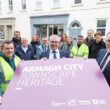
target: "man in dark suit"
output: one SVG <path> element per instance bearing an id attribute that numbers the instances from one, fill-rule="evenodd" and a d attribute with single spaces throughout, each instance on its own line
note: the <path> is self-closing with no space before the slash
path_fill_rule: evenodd
<path id="1" fill-rule="evenodd" d="M 33 48 L 28 44 L 28 40 L 25 36 L 24 38 L 21 38 L 21 41 L 22 45 L 17 47 L 16 46 L 15 54 L 22 60 L 34 60 L 35 58 L 34 57 L 34 53 Z"/>
<path id="2" fill-rule="evenodd" d="M 60 38 L 56 35 L 52 35 L 51 37 L 50 35 L 49 46 L 50 44 L 50 49 L 46 51 L 41 53 L 41 58 L 42 58 L 46 59 L 44 58 L 49 59 L 53 59 L 64 58 L 62 57 L 68 58 L 69 56 L 70 55 L 66 52 L 58 49 L 60 41 Z"/>
<path id="3" fill-rule="evenodd" d="M 20 31 L 14 31 L 14 38 L 13 36 L 12 41 L 14 45 L 15 49 L 17 48 L 15 47 L 21 46 L 21 42 Z"/>
<path id="4" fill-rule="evenodd" d="M 97 61 L 102 71 L 103 72 L 106 79 L 110 87 L 110 31 L 109 34 L 108 32 L 105 40 L 107 49 L 101 49 L 98 54 L 97 59 Z"/>

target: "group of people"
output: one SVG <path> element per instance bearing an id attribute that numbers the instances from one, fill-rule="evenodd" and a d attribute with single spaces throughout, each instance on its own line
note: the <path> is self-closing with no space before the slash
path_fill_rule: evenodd
<path id="1" fill-rule="evenodd" d="M 97 56 L 97 55 L 100 49 L 102 49 L 106 48 L 106 45 L 104 41 L 103 42 L 102 33 L 100 32 L 93 33 L 95 32 L 91 29 L 87 31 L 87 37 L 84 39 L 85 38 L 81 35 L 80 34 L 77 38 L 77 43 L 75 44 L 72 43 L 72 38 L 67 36 L 64 34 L 62 37 L 63 40 L 61 40 L 62 42 L 60 44 L 60 49 L 64 50 L 69 52 L 70 56 L 71 57 L 75 57 L 90 58 L 95 58 L 96 60 Z"/>
<path id="2" fill-rule="evenodd" d="M 3 43 L 0 47 L 1 52 L 0 53 L 0 96 L 3 96 L 4 92 L 5 92 L 8 85 L 13 76 L 15 70 L 19 63 L 23 60 L 32 60 L 49 59 L 68 58 L 74 58 L 78 57 L 86 59 L 89 58 L 95 58 L 97 61 L 104 74 L 105 77 L 110 87 L 110 32 L 106 34 L 105 42 L 103 41 L 101 32 L 96 32 L 95 35 L 93 30 L 88 30 L 87 32 L 87 36 L 84 40 L 84 38 L 82 35 L 78 35 L 76 44 L 73 44 L 71 36 L 67 36 L 66 34 L 62 35 L 61 38 L 57 35 L 51 35 L 48 41 L 48 38 L 44 36 L 40 39 L 38 35 L 36 35 L 32 36 L 32 40 L 29 44 L 28 41 L 29 40 L 25 37 L 20 38 L 20 32 L 15 30 L 13 39 L 10 41 L 8 40 L 3 42 Z M 0 100 L 1 102 L 1 98 Z"/>
<path id="3" fill-rule="evenodd" d="M 63 51 L 67 52 L 69 57 L 76 58 L 74 57 L 91 58 L 97 58 L 97 55 L 100 49 L 102 49 L 106 48 L 106 45 L 104 41 L 103 42 L 102 33 L 100 32 L 96 32 L 94 35 L 94 31 L 92 29 L 87 31 L 87 36 L 84 40 L 84 37 L 81 35 L 78 36 L 75 44 L 73 44 L 72 37 L 65 34 L 60 37 L 58 42 L 58 49 Z M 28 39 L 29 38 L 23 37 L 21 39 L 20 34 L 20 32 L 19 31 L 15 31 L 14 34 L 14 36 L 12 40 L 14 44 L 15 50 L 15 54 L 22 60 L 28 60 L 41 59 L 42 55 L 40 54 L 45 51 L 50 50 L 51 46 L 51 45 L 50 38 L 49 40 L 46 36 L 42 36 L 41 40 L 38 35 L 34 35 L 32 36 L 32 40 L 29 44 Z"/>

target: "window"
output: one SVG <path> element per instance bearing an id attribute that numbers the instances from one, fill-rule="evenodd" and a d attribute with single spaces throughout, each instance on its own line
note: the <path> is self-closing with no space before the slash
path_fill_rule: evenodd
<path id="1" fill-rule="evenodd" d="M 22 10 L 26 10 L 26 0 L 22 0 Z"/>
<path id="2" fill-rule="evenodd" d="M 7 1 L 9 2 L 9 11 L 13 11 L 13 1 L 11 0 Z"/>
<path id="3" fill-rule="evenodd" d="M 74 21 L 70 24 L 71 29 L 81 29 L 81 25 L 79 21 L 76 20 Z"/>
<path id="4" fill-rule="evenodd" d="M 43 36 L 48 36 L 48 37 L 52 35 L 52 34 L 56 34 L 60 36 L 64 34 L 64 25 L 60 24 L 56 24 L 58 25 L 34 25 L 34 31 L 33 29 L 34 33 L 35 34 L 36 34 L 40 36 L 40 38 Z"/>
<path id="5" fill-rule="evenodd" d="M 60 36 L 64 34 L 64 26 L 62 25 L 48 25 L 48 36 L 52 36 L 50 35 L 55 34 Z"/>
<path id="6" fill-rule="evenodd" d="M 83 4 L 82 5 L 82 0 L 69 0 L 71 1 L 71 5 L 74 6 L 82 6 Z"/>
<path id="7" fill-rule="evenodd" d="M 106 24 L 106 20 L 97 20 L 97 31 L 101 31 L 103 36 L 105 36 Z"/>
<path id="8" fill-rule="evenodd" d="M 81 26 L 77 23 L 75 23 L 71 25 L 73 26 L 71 27 L 79 27 Z"/>
<path id="9" fill-rule="evenodd" d="M 36 7 L 40 9 L 41 7 L 42 9 L 42 0 L 37 0 L 36 5 Z"/>
<path id="10" fill-rule="evenodd" d="M 81 0 L 74 0 L 74 4 L 77 4 L 81 3 Z"/>
<path id="11" fill-rule="evenodd" d="M 60 5 L 60 0 L 53 0 L 53 7 L 59 7 Z"/>
<path id="12" fill-rule="evenodd" d="M 0 12 L 1 10 L 1 0 L 0 1 Z"/>
<path id="13" fill-rule="evenodd" d="M 4 39 L 5 38 L 4 31 L 4 25 L 0 25 L 0 39 Z"/>

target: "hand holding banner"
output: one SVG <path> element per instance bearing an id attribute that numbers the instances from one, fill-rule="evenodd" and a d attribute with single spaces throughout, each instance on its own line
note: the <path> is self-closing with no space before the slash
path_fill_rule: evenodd
<path id="1" fill-rule="evenodd" d="M 2 97 L 0 95 L 0 106 L 2 103 Z"/>
<path id="2" fill-rule="evenodd" d="M 98 65 L 96 61 L 91 59 L 83 60 L 85 59 L 75 58 L 71 58 L 67 59 L 50 60 L 42 61 L 44 60 L 32 61 L 23 61 L 17 69 L 15 73 L 15 75 L 10 84 L 4 96 L 2 105 L 0 106 L 0 110 L 59 110 L 90 110 L 110 110 L 110 89 Z"/>

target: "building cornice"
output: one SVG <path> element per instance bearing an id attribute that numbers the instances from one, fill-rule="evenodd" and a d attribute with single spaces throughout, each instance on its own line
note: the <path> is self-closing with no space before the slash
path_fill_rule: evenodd
<path id="1" fill-rule="evenodd" d="M 29 17 L 32 18 L 36 17 L 34 18 L 39 17 L 46 17 L 59 16 L 69 16 L 69 13 L 64 13 L 66 14 L 44 14 L 40 15 L 42 14 L 37 15 L 39 14 L 31 16 Z"/>

